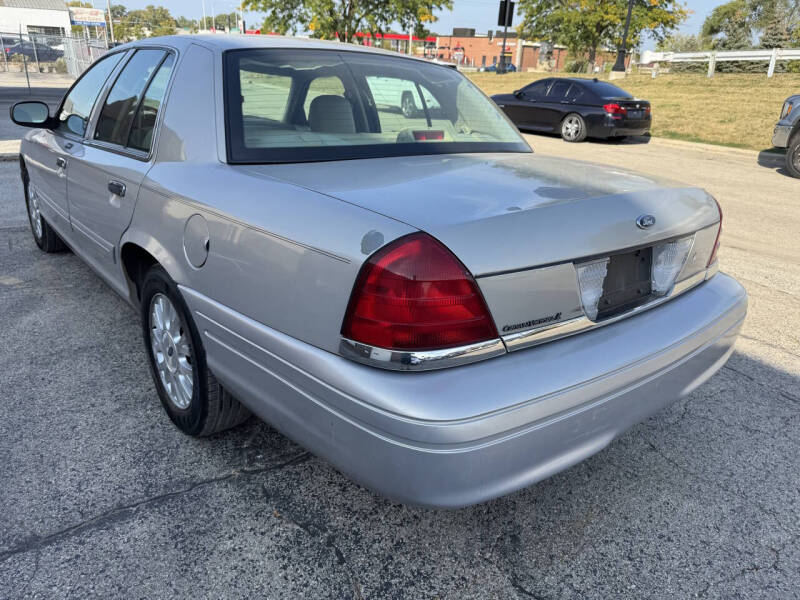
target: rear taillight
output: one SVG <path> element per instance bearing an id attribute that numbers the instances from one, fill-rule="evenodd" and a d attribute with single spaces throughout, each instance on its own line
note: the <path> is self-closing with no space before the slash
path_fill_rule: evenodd
<path id="1" fill-rule="evenodd" d="M 644 111 L 645 116 L 650 116 L 651 114 L 651 107 L 649 106 L 647 106 Z"/>
<path id="2" fill-rule="evenodd" d="M 399 239 L 374 253 L 362 267 L 352 293 L 342 328 L 342 336 L 361 343 L 392 350 L 431 350 L 457 347 L 497 338 L 498 334 L 479 289 L 473 277 L 454 255 L 438 241 L 424 233 L 415 233 Z"/>
<path id="3" fill-rule="evenodd" d="M 603 108 L 607 115 L 618 119 L 627 114 L 627 109 L 615 103 L 604 104 Z"/>
<path id="4" fill-rule="evenodd" d="M 708 267 L 713 264 L 717 257 L 717 252 L 719 248 L 720 244 L 720 238 L 722 230 L 723 220 L 723 214 L 720 204 L 715 200 L 718 208 L 720 220 L 719 219 L 718 230 L 717 235 L 715 241 L 707 266 Z"/>

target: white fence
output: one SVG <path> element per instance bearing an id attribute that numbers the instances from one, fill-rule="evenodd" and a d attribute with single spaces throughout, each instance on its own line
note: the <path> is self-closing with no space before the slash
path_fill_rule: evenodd
<path id="1" fill-rule="evenodd" d="M 777 49 L 726 51 L 684 52 L 680 53 L 674 52 L 663 52 L 643 51 L 640 63 L 646 64 L 655 63 L 708 63 L 708 77 L 713 77 L 717 62 L 751 61 L 756 62 L 768 62 L 767 77 L 773 76 L 777 60 L 800 60 L 800 48 L 792 49 Z"/>

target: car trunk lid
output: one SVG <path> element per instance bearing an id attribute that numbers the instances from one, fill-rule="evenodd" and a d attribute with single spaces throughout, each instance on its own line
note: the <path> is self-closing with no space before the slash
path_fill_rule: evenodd
<path id="1" fill-rule="evenodd" d="M 645 246 L 660 240 L 691 233 L 720 220 L 715 202 L 705 191 L 612 167 L 530 154 L 465 154 L 292 164 L 243 166 L 239 168 L 278 178 L 407 223 L 436 237 L 452 250 L 476 277 L 508 272 L 615 253 L 623 249 Z M 652 215 L 656 221 L 645 229 L 635 223 L 642 215 Z"/>

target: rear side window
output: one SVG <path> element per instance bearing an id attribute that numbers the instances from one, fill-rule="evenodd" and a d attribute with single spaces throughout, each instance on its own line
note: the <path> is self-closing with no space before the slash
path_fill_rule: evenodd
<path id="1" fill-rule="evenodd" d="M 166 55 L 166 51 L 153 49 L 146 49 L 137 51 L 125 66 L 117 78 L 108 95 L 98 120 L 94 135 L 95 140 L 103 141 L 122 146 L 126 145 L 133 119 L 146 88 L 155 72 Z"/>
<path id="2" fill-rule="evenodd" d="M 572 84 L 569 89 L 567 93 L 566 98 L 570 100 L 576 100 L 580 98 L 584 95 L 583 89 L 577 84 Z"/>
<path id="3" fill-rule="evenodd" d="M 84 134 L 91 111 L 107 79 L 125 53 L 118 52 L 102 58 L 88 69 L 67 95 L 59 112 L 57 130 L 64 131 L 81 136 Z"/>
<path id="4" fill-rule="evenodd" d="M 165 94 L 175 60 L 174 55 L 169 54 L 163 62 L 147 88 L 143 99 L 134 117 L 127 145 L 132 148 L 146 152 L 150 150 L 155 123 Z"/>
<path id="5" fill-rule="evenodd" d="M 564 99 L 571 84 L 570 82 L 564 81 L 556 81 L 551 87 L 546 97 L 556 100 Z"/>

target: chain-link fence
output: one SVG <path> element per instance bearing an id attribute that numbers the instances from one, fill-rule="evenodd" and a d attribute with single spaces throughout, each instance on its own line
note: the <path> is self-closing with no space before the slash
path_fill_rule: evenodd
<path id="1" fill-rule="evenodd" d="M 108 50 L 105 39 L 60 36 L 32 33 L 28 34 L 0 32 L 0 46 L 2 46 L 2 62 L 0 68 L 8 72 L 61 73 L 77 77 L 93 62 Z"/>

